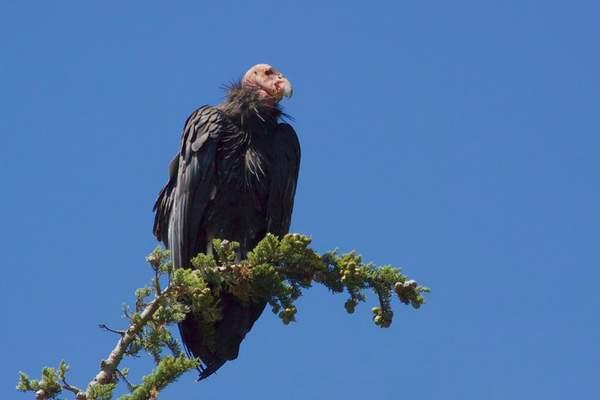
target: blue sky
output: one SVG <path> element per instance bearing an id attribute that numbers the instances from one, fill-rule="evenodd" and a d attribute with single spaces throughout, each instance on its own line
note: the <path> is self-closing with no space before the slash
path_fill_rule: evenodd
<path id="1" fill-rule="evenodd" d="M 591 1 L 456 1 L 347 2 L 272 2 L 44 1 L 1 2 L 0 7 L 0 96 L 2 241 L 4 248 L 2 295 L 4 359 L 0 366 L 0 398 L 31 398 L 14 392 L 17 369 L 36 375 L 39 368 L 65 359 L 73 366 L 72 382 L 84 386 L 113 345 L 116 338 L 95 328 L 99 322 L 121 327 L 120 304 L 131 301 L 133 289 L 150 279 L 143 258 L 156 244 L 151 234 L 153 200 L 166 179 L 167 164 L 176 150 L 182 125 L 189 112 L 204 103 L 216 104 L 223 98 L 222 84 L 240 77 L 250 65 L 267 61 L 283 71 L 294 84 L 294 98 L 284 104 L 301 139 L 303 157 L 292 230 L 313 235 L 316 249 L 359 250 L 367 260 L 401 266 L 408 275 L 433 288 L 427 305 L 419 311 L 398 307 L 393 326 L 385 331 L 371 325 L 369 303 L 350 316 L 343 309 L 344 298 L 315 287 L 301 301 L 297 324 L 286 327 L 266 312 L 243 344 L 240 358 L 200 385 L 190 373 L 162 394 L 161 398 L 339 399 L 381 398 L 470 399 L 597 398 L 600 394 L 599 308 L 600 144 L 600 55 L 598 48 L 600 5 Z M 146 361 L 128 362 L 135 374 L 145 372 Z"/>

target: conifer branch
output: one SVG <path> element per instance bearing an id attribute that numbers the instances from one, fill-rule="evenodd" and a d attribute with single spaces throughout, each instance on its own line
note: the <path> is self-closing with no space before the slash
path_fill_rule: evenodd
<path id="1" fill-rule="evenodd" d="M 206 335 L 211 335 L 210 329 L 222 318 L 219 299 L 221 291 L 225 290 L 242 301 L 257 299 L 268 302 L 285 325 L 295 321 L 297 310 L 294 302 L 314 283 L 322 284 L 334 293 L 348 292 L 348 298 L 344 305 L 348 313 L 353 313 L 357 305 L 366 300 L 365 290 L 370 289 L 375 293 L 379 306 L 372 308 L 373 322 L 384 329 L 391 325 L 393 317 L 391 301 L 394 293 L 402 303 L 417 309 L 424 303 L 423 293 L 430 291 L 400 273 L 400 269 L 390 266 L 377 267 L 369 263 L 363 263 L 361 257 L 354 252 L 339 255 L 334 251 L 319 255 L 310 248 L 311 238 L 301 235 L 289 234 L 280 239 L 269 233 L 248 255 L 247 260 L 237 261 L 238 243 L 222 240 L 213 240 L 214 256 L 199 254 L 191 262 L 193 268 L 173 270 L 167 251 L 156 249 L 146 258 L 154 273 L 151 285 L 136 290 L 135 311 L 123 310 L 131 325 L 125 330 L 112 329 L 102 323 L 99 327 L 120 336 L 114 348 L 100 365 L 100 370 L 83 391 L 65 381 L 69 366 L 62 360 L 56 372 L 53 368 L 43 368 L 41 380 L 32 380 L 23 372 L 19 373 L 18 390 L 35 392 L 36 400 L 52 400 L 63 390 L 72 392 L 77 400 L 110 400 L 119 378 L 127 385 L 130 394 L 121 396 L 120 400 L 155 400 L 163 389 L 185 372 L 198 367 L 200 360 L 186 358 L 181 352 L 181 347 L 167 328 L 183 320 L 188 312 L 201 313 L 207 329 Z M 132 385 L 118 367 L 124 357 L 137 355 L 143 349 L 156 361 L 156 368 L 137 385 Z M 169 284 L 163 289 L 160 285 L 160 279 L 167 276 Z M 170 351 L 173 355 L 163 356 L 162 351 Z"/>
<path id="2" fill-rule="evenodd" d="M 123 336 L 119 340 L 107 358 L 101 362 L 100 371 L 89 384 L 87 388 L 97 385 L 103 385 L 112 383 L 115 372 L 127 349 L 148 322 L 154 315 L 163 300 L 171 294 L 173 287 L 169 286 L 164 292 L 156 297 L 141 313 L 138 318 L 133 318 L 133 322 L 128 328 Z M 88 392 L 85 397 L 78 399 L 83 400 L 88 397 Z"/>

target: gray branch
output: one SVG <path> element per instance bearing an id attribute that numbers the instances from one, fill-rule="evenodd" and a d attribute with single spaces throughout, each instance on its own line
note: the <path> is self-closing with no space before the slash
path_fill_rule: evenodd
<path id="1" fill-rule="evenodd" d="M 118 366 L 122 359 L 127 349 L 144 327 L 158 309 L 163 300 L 174 290 L 174 286 L 169 286 L 149 304 L 147 305 L 141 313 L 139 319 L 136 319 L 124 332 L 114 348 L 105 360 L 100 363 L 100 371 L 88 385 L 86 392 L 79 392 L 77 395 L 77 400 L 86 400 L 92 386 L 102 384 L 108 384 L 112 382 Z"/>

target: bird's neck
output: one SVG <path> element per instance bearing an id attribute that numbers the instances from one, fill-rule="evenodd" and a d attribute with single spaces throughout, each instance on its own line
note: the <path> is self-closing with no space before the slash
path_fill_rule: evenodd
<path id="1" fill-rule="evenodd" d="M 276 126 L 280 117 L 283 113 L 277 103 L 272 103 L 261 98 L 258 92 L 252 88 L 244 87 L 238 83 L 231 86 L 225 101 L 218 106 L 232 121 L 242 128 L 246 128 L 262 130 L 267 128 Z"/>

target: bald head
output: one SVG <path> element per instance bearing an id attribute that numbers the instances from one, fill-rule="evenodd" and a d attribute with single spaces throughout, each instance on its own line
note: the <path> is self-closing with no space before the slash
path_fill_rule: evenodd
<path id="1" fill-rule="evenodd" d="M 257 90 L 262 98 L 266 101 L 278 103 L 283 97 L 291 97 L 292 93 L 292 88 L 291 84 L 285 76 L 273 67 L 267 64 L 256 64 L 247 71 L 242 80 L 242 87 L 253 88 Z"/>

